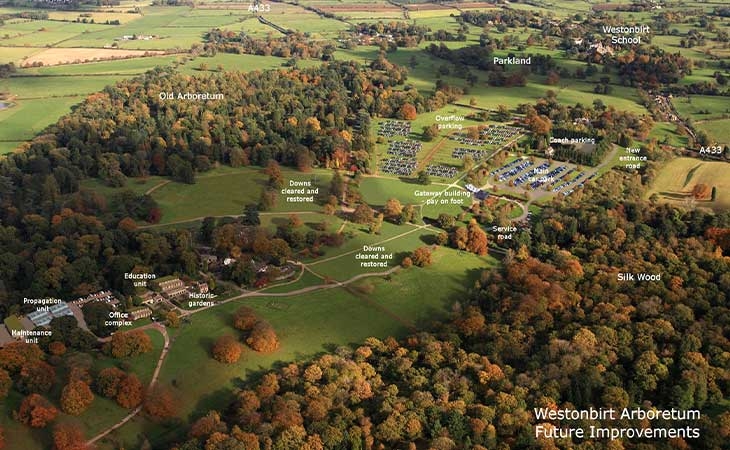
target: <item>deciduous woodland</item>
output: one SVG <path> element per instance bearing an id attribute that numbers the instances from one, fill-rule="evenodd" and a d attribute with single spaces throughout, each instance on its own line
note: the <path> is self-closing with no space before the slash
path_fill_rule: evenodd
<path id="1" fill-rule="evenodd" d="M 558 443 L 535 440 L 533 408 L 636 407 L 701 410 L 701 436 L 698 440 L 623 444 L 622 448 L 719 448 L 730 432 L 730 414 L 715 412 L 726 400 L 730 386 L 727 295 L 730 291 L 730 263 L 727 256 L 730 215 L 684 212 L 643 202 L 637 197 L 642 188 L 639 177 L 614 173 L 571 204 L 547 208 L 531 234 L 521 232 L 519 249 L 509 250 L 503 268 L 485 271 L 467 299 L 459 304 L 450 321 L 432 332 L 416 334 L 402 341 L 369 339 L 356 348 L 342 348 L 312 361 L 285 366 L 238 392 L 225 411 L 213 411 L 193 422 L 188 441 L 174 448 L 181 450 L 238 448 L 305 449 L 405 449 L 562 448 Z M 629 272 L 662 273 L 660 282 L 628 283 L 617 281 L 617 266 Z M 616 448 L 594 441 L 571 444 L 571 448 Z M 616 202 L 616 189 L 627 193 L 628 201 Z"/>
<path id="2" fill-rule="evenodd" d="M 220 163 L 234 166 L 267 164 L 271 160 L 305 168 L 314 164 L 335 167 L 349 151 L 366 155 L 372 147 L 368 116 L 396 116 L 406 104 L 418 111 L 427 107 L 425 98 L 415 90 L 393 90 L 406 79 L 406 71 L 382 58 L 373 70 L 354 63 L 332 63 L 316 69 L 246 73 L 230 72 L 194 78 L 161 69 L 111 87 L 95 94 L 39 137 L 26 152 L 9 156 L 0 162 L 0 234 L 1 262 L 0 307 L 4 308 L 24 297 L 68 297 L 84 295 L 106 286 L 123 291 L 123 274 L 138 263 L 161 273 L 195 273 L 197 261 L 187 230 L 163 232 L 138 232 L 122 219 L 159 222 L 161 211 L 151 197 L 122 191 L 109 202 L 98 193 L 80 189 L 79 181 L 97 177 L 112 188 L 126 185 L 128 177 L 164 175 L 185 183 L 195 183 L 195 176 Z M 160 100 L 160 93 L 183 93 L 188 92 L 224 93 L 224 99 L 201 102 Z M 354 163 L 366 167 L 370 158 L 363 156 Z"/>

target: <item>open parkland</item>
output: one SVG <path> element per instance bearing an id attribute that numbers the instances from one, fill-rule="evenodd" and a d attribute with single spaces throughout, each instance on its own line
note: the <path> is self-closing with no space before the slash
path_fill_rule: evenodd
<path id="1" fill-rule="evenodd" d="M 373 118 L 374 150 L 369 173 L 356 180 L 360 194 L 376 210 L 394 198 L 417 207 L 419 220 L 400 225 L 385 222 L 378 234 L 350 221 L 344 210 L 332 215 L 322 213 L 323 195 L 308 203 L 278 201 L 276 208 L 261 214 L 261 225 L 274 229 L 295 213 L 312 230 L 319 224 L 346 237 L 342 246 L 323 249 L 322 256 L 298 258 L 295 277 L 255 291 L 230 285 L 215 307 L 186 310 L 182 327 L 168 330 L 170 341 L 158 379 L 174 386 L 182 395 L 179 415 L 187 420 L 223 407 L 231 392 L 270 369 L 368 338 L 402 337 L 446 317 L 484 267 L 499 265 L 497 257 L 482 257 L 443 246 L 437 247 L 431 267 L 402 269 L 398 265 L 414 248 L 433 245 L 441 229 L 433 223 L 440 213 L 452 214 L 463 227 L 470 221 L 472 204 L 491 198 L 508 223 L 529 224 L 532 215 L 551 202 L 576 201 L 571 194 L 600 179 L 607 170 L 631 170 L 621 159 L 630 151 L 615 144 L 594 167 L 560 160 L 530 148 L 530 134 L 516 110 L 519 104 L 533 103 L 551 89 L 562 104 L 598 102 L 638 114 L 650 114 L 635 88 L 621 85 L 611 74 L 611 94 L 594 93 L 594 86 L 601 75 L 549 85 L 544 75 L 529 74 L 525 87 L 489 87 L 487 73 L 472 68 L 476 80 L 471 84 L 453 74 L 454 68 L 438 77 L 445 82 L 469 90 L 460 101 L 407 120 Z M 110 7 L 83 6 L 74 11 L 3 6 L 0 13 L 9 15 L 0 26 L 0 63 L 13 63 L 18 70 L 0 81 L 0 153 L 23 152 L 24 144 L 96 91 L 159 66 L 172 66 L 186 74 L 200 76 L 219 70 L 264 70 L 285 68 L 288 60 L 271 56 L 224 54 L 206 57 L 196 50 L 213 27 L 259 36 L 281 36 L 281 32 L 259 21 L 247 3 L 204 1 L 193 5 L 163 6 L 125 0 Z M 256 201 L 267 180 L 260 167 L 220 167 L 197 177 L 195 184 L 183 184 L 160 177 L 131 180 L 125 188 L 150 195 L 162 208 L 162 220 L 156 224 L 140 224 L 140 228 L 198 228 L 206 217 L 239 217 L 246 205 Z M 298 4 L 274 2 L 266 18 L 282 28 L 309 33 L 312 39 L 338 41 L 356 22 L 401 21 L 456 32 L 461 27 L 454 17 L 461 11 L 491 8 L 495 5 L 475 2 L 397 6 L 385 1 L 300 0 Z M 654 190 L 656 200 L 685 205 L 693 185 L 701 181 L 715 187 L 719 194 L 710 201 L 691 205 L 720 209 L 730 208 L 730 167 L 725 160 L 710 161 L 693 153 L 658 163 Z M 279 335 L 281 348 L 272 354 L 247 353 L 237 364 L 223 365 L 209 358 L 209 348 L 218 336 L 235 332 L 229 317 L 244 303 L 273 325 Z M 727 97 L 691 95 L 670 100 L 678 115 L 707 133 L 715 145 L 729 145 L 730 105 Z M 158 423 L 139 414 L 95 443 L 99 450 L 163 445 L 183 438 L 174 423 Z M 692 73 L 691 81 L 711 81 L 718 59 L 730 57 L 730 51 L 708 38 L 706 44 L 685 50 L 679 44 L 694 26 L 682 23 L 675 34 L 655 36 L 654 43 L 671 52 L 680 51 L 706 64 Z M 390 61 L 409 68 L 408 84 L 422 92 L 434 91 L 435 74 L 448 63 L 425 52 L 425 41 L 415 48 L 400 48 L 387 56 Z M 8 439 L 24 448 L 50 448 L 49 435 L 28 430 L 9 418 L 22 399 L 13 395 L 2 403 L 2 421 Z M 129 412 L 100 397 L 79 419 L 90 437 L 106 431 Z M 592 3 L 566 0 L 511 4 L 514 9 L 549 11 L 558 18 L 589 13 Z M 148 384 L 165 345 L 159 332 L 147 328 L 155 347 L 152 353 L 125 361 Z M 649 136 L 673 151 L 681 151 L 688 141 L 675 122 L 657 120 Z M 324 193 L 333 172 L 316 168 L 308 173 L 282 168 L 285 181 L 309 181 Z M 363 45 L 336 50 L 334 58 L 368 63 L 377 57 L 377 47 Z M 385 268 L 364 268 L 357 256 L 366 248 L 382 248 L 390 257 Z M 584 63 L 544 45 L 529 45 L 523 51 L 551 55 L 562 66 L 573 68 Z M 516 35 L 514 47 L 499 53 L 505 56 L 528 38 L 527 28 L 489 31 L 498 40 Z M 479 43 L 481 28 L 467 24 L 465 42 L 446 42 L 451 49 Z M 87 179 L 83 187 L 109 197 L 121 191 Z M 611 12 L 630 22 L 651 21 L 651 13 Z M 15 17 L 18 12 L 48 12 L 43 20 Z M 511 111 L 506 120 L 493 117 L 499 104 Z M 423 128 L 436 124 L 438 132 L 430 140 L 424 139 Z M 96 369 L 115 363 L 103 358 L 91 362 Z M 488 233 L 495 255 L 501 255 L 496 236 Z M 423 171 L 431 178 L 428 185 L 418 183 L 417 174 Z M 711 9 L 723 2 L 708 2 L 693 7 Z M 683 10 L 682 2 L 668 2 L 668 9 Z M 718 20 L 718 29 L 728 30 L 729 19 Z M 300 66 L 320 63 L 301 59 Z M 133 327 L 149 325 L 149 321 L 138 321 Z M 314 11 L 334 14 L 327 18 Z"/>

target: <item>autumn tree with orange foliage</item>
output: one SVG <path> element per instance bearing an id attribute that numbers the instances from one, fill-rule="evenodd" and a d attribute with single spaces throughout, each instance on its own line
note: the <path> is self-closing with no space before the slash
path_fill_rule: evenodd
<path id="1" fill-rule="evenodd" d="M 706 184 L 702 183 L 698 183 L 693 187 L 692 192 L 693 197 L 698 200 L 705 200 L 710 198 L 712 190 L 711 187 Z"/>
<path id="2" fill-rule="evenodd" d="M 229 364 L 235 363 L 239 360 L 243 350 L 243 346 L 236 339 L 236 338 L 230 335 L 223 335 L 217 339 L 213 346 L 212 350 L 213 358 L 222 363 Z"/>
<path id="3" fill-rule="evenodd" d="M 10 342 L 0 349 L 0 368 L 7 370 L 12 375 L 18 373 L 24 365 L 28 363 L 42 360 L 44 355 L 42 350 L 35 344 L 31 344 L 23 342 Z"/>
<path id="4" fill-rule="evenodd" d="M 433 260 L 432 255 L 432 251 L 430 247 L 426 246 L 421 246 L 414 251 L 411 255 L 411 259 L 413 264 L 419 267 L 426 267 L 431 265 Z"/>
<path id="5" fill-rule="evenodd" d="M 414 105 L 409 103 L 405 103 L 401 108 L 399 112 L 399 117 L 404 120 L 415 120 L 417 116 L 417 111 Z"/>
<path id="6" fill-rule="evenodd" d="M 11 388 L 13 383 L 12 379 L 6 370 L 0 368 L 0 401 L 7 397 Z"/>
<path id="7" fill-rule="evenodd" d="M 53 432 L 54 450 L 85 450 L 89 448 L 86 443 L 86 439 L 80 426 L 70 423 L 69 423 L 55 425 Z"/>
<path id="8" fill-rule="evenodd" d="M 221 421 L 220 414 L 216 411 L 210 411 L 207 415 L 200 418 L 193 423 L 188 434 L 189 437 L 199 439 L 207 438 L 214 433 L 219 432 L 225 432 L 227 428 L 226 424 Z"/>
<path id="9" fill-rule="evenodd" d="M 152 350 L 153 346 L 151 338 L 143 330 L 133 330 L 125 332 L 118 332 L 114 334 L 109 345 L 111 355 L 116 358 L 122 358 L 140 355 L 148 352 Z"/>
<path id="10" fill-rule="evenodd" d="M 49 353 L 50 353 L 55 356 L 61 356 L 65 354 L 67 350 L 65 344 L 62 342 L 58 341 L 54 341 L 49 344 L 48 349 Z"/>
<path id="11" fill-rule="evenodd" d="M 94 400 L 94 396 L 88 384 L 82 381 L 72 381 L 62 389 L 61 402 L 61 409 L 66 413 L 72 415 L 79 415 L 88 409 Z"/>
<path id="12" fill-rule="evenodd" d="M 254 326 L 246 342 L 252 349 L 258 352 L 268 353 L 277 350 L 280 344 L 277 336 L 272 326 L 268 322 L 261 320 Z"/>
<path id="13" fill-rule="evenodd" d="M 31 361 L 24 365 L 21 370 L 17 386 L 20 391 L 27 394 L 32 393 L 45 393 L 49 391 L 55 382 L 56 376 L 55 369 L 51 366 L 43 361 Z"/>
<path id="14" fill-rule="evenodd" d="M 163 419 L 172 417 L 176 414 L 177 408 L 177 403 L 175 393 L 169 387 L 158 384 L 157 383 L 145 400 L 144 405 L 145 412 L 151 416 L 158 419 Z"/>
<path id="15" fill-rule="evenodd" d="M 125 372 L 116 367 L 111 367 L 101 370 L 97 376 L 95 383 L 95 391 L 106 398 L 114 398 L 117 396 L 121 382 L 127 376 Z"/>
<path id="16" fill-rule="evenodd" d="M 238 309 L 234 315 L 234 321 L 233 325 L 236 329 L 244 331 L 248 331 L 252 329 L 258 320 L 255 312 L 250 308 L 246 306 L 243 306 Z"/>
<path id="17" fill-rule="evenodd" d="M 477 223 L 475 219 L 472 219 L 467 228 L 468 237 L 467 250 L 480 256 L 486 255 L 488 251 L 488 243 L 486 234 L 479 224 Z"/>
<path id="18" fill-rule="evenodd" d="M 136 407 L 141 404 L 144 398 L 144 389 L 142 384 L 138 377 L 133 374 L 129 374 L 120 382 L 116 398 L 117 403 L 124 408 L 131 409 Z"/>
<path id="19" fill-rule="evenodd" d="M 16 419 L 23 424 L 35 428 L 44 428 L 58 416 L 58 410 L 45 398 L 38 394 L 31 394 L 24 398 L 16 414 Z"/>

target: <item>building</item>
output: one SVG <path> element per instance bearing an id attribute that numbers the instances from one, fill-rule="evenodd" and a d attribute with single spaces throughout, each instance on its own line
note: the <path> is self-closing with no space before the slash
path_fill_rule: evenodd
<path id="1" fill-rule="evenodd" d="M 32 322 L 35 327 L 44 327 L 48 326 L 53 318 L 50 312 L 46 310 L 37 310 L 26 315 L 27 318 Z"/>
<path id="2" fill-rule="evenodd" d="M 51 306 L 47 309 L 39 310 L 29 313 L 26 317 L 37 327 L 45 327 L 49 325 L 51 321 L 55 318 L 66 316 L 73 316 L 73 313 L 67 303 L 63 302 Z"/>
<path id="3" fill-rule="evenodd" d="M 91 302 L 103 302 L 108 304 L 115 308 L 117 308 L 119 304 L 119 300 L 111 293 L 113 292 L 106 290 L 108 291 L 101 291 L 91 294 L 86 297 L 81 297 L 71 302 L 73 304 L 83 308 L 83 306 Z"/>
<path id="4" fill-rule="evenodd" d="M 161 292 L 165 296 L 169 298 L 173 298 L 183 294 L 187 291 L 187 287 L 186 287 L 184 282 L 178 278 L 170 276 L 156 280 L 155 285 Z"/>
<path id="5" fill-rule="evenodd" d="M 197 282 L 193 284 L 193 288 L 197 290 L 198 293 L 205 294 L 209 292 L 209 287 L 207 283 L 203 282 Z"/>
<path id="6" fill-rule="evenodd" d="M 140 307 L 129 311 L 129 316 L 133 322 L 145 318 L 152 316 L 152 310 L 147 307 Z"/>
<path id="7" fill-rule="evenodd" d="M 164 301 L 164 297 L 160 293 L 148 290 L 145 290 L 140 296 L 143 305 L 151 306 L 159 303 Z"/>

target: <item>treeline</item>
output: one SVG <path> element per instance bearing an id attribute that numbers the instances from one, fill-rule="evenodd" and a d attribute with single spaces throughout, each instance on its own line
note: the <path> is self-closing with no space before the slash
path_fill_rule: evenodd
<path id="1" fill-rule="evenodd" d="M 678 53 L 671 54 L 655 46 L 650 47 L 639 47 L 616 57 L 615 61 L 622 84 L 632 86 L 647 86 L 656 88 L 660 85 L 676 83 L 685 76 L 691 74 L 692 61 Z"/>
<path id="2" fill-rule="evenodd" d="M 429 27 L 417 25 L 401 21 L 397 21 L 385 22 L 379 21 L 374 23 L 367 23 L 365 22 L 355 25 L 354 32 L 375 37 L 388 37 L 392 39 L 398 47 L 414 47 L 424 40 L 430 31 Z"/>
<path id="3" fill-rule="evenodd" d="M 297 32 L 278 38 L 271 37 L 263 38 L 255 38 L 243 32 L 235 32 L 227 30 L 214 29 L 205 34 L 206 42 L 204 49 L 208 55 L 213 55 L 217 52 L 240 54 L 249 54 L 287 58 L 331 60 L 336 47 L 330 43 L 323 41 L 316 41 L 307 37 L 303 33 Z"/>
<path id="4" fill-rule="evenodd" d="M 316 69 L 254 73 L 225 72 L 203 77 L 190 77 L 159 69 L 142 77 L 123 82 L 91 96 L 72 113 L 64 117 L 45 134 L 33 141 L 26 152 L 12 156 L 2 162 L 0 174 L 11 177 L 14 186 L 19 186 L 20 173 L 53 173 L 57 185 L 72 183 L 73 179 L 96 177 L 113 186 L 125 185 L 127 176 L 164 175 L 185 182 L 194 182 L 194 173 L 208 170 L 215 163 L 238 165 L 254 164 L 263 165 L 272 159 L 288 165 L 296 165 L 298 156 L 304 152 L 310 153 L 313 161 L 324 161 L 337 150 L 370 150 L 372 146 L 367 130 L 354 130 L 347 121 L 361 110 L 375 116 L 394 117 L 406 101 L 423 110 L 426 100 L 414 90 L 395 92 L 394 87 L 405 80 L 406 72 L 393 64 L 383 64 L 381 69 L 369 70 L 354 63 L 333 63 Z M 179 101 L 177 95 L 187 93 L 222 94 L 223 100 Z M 169 93 L 174 98 L 162 101 L 161 94 Z"/>
<path id="5" fill-rule="evenodd" d="M 479 11 L 475 10 L 463 11 L 459 17 L 462 21 L 479 27 L 483 27 L 487 25 L 492 25 L 498 28 L 500 32 L 504 31 L 504 27 L 512 27 L 510 28 L 525 27 L 540 28 L 540 24 L 541 18 L 537 13 L 515 9 L 506 9 L 500 8 L 498 9 L 492 9 L 485 11 Z"/>
<path id="6" fill-rule="evenodd" d="M 725 403 L 730 392 L 730 375 L 727 294 L 730 290 L 730 263 L 723 253 L 726 249 L 730 215 L 678 210 L 641 201 L 643 187 L 638 175 L 608 173 L 606 181 L 575 194 L 572 203 L 546 207 L 530 231 L 517 231 L 515 238 L 522 242 L 517 251 L 508 251 L 502 268 L 484 271 L 467 300 L 456 305 L 453 320 L 434 333 L 420 333 L 403 340 L 370 338 L 357 348 L 345 347 L 308 362 L 289 364 L 237 392 L 225 412 L 212 412 L 192 423 L 186 443 L 175 446 L 179 450 L 238 448 L 459 449 L 514 448 L 556 448 L 553 441 L 536 440 L 534 408 L 624 408 L 700 410 L 701 419 L 681 422 L 654 421 L 653 427 L 687 426 L 701 429 L 697 438 L 645 443 L 565 439 L 558 448 L 694 448 L 721 449 L 730 430 L 730 414 Z M 616 277 L 619 272 L 660 274 L 662 279 L 652 282 L 622 282 Z M 596 421 L 593 425 L 645 428 L 642 422 L 625 419 L 614 422 Z"/>

